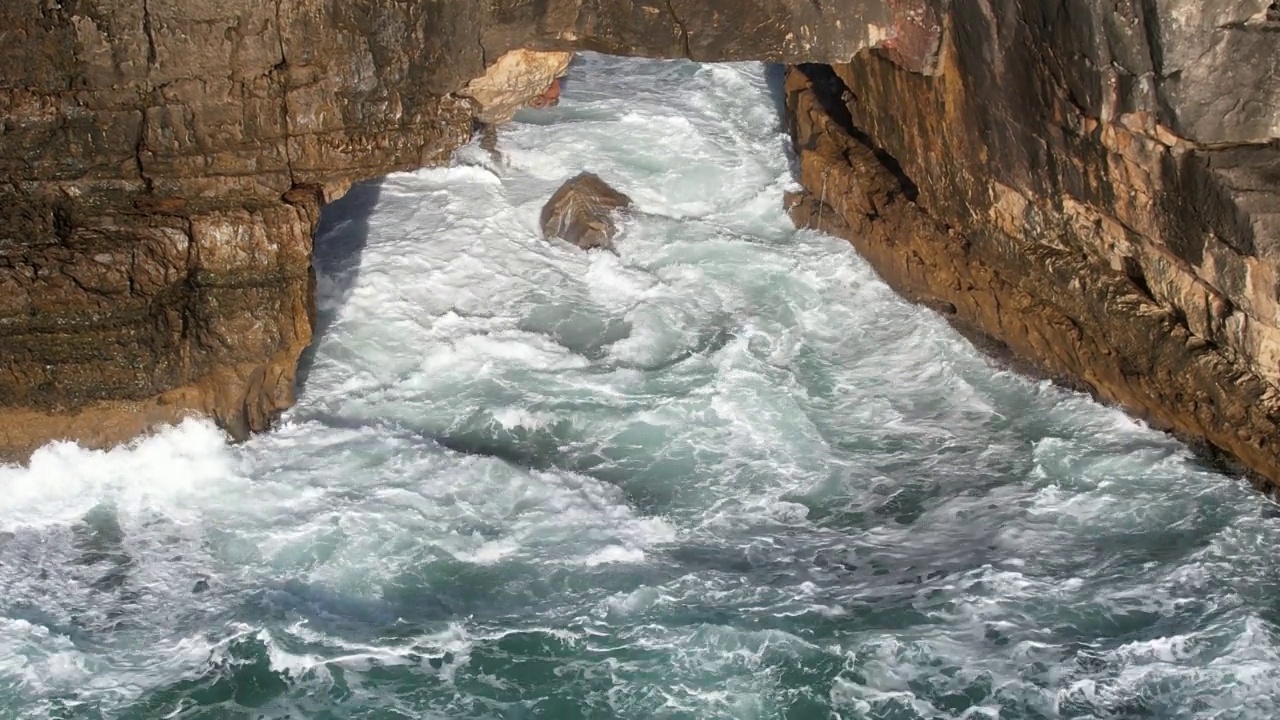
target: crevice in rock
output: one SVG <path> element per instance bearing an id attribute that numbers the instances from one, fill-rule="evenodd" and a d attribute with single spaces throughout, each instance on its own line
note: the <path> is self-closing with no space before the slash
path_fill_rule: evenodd
<path id="1" fill-rule="evenodd" d="M 142 0 L 143 25 L 143 29 L 148 41 L 147 60 L 149 66 L 154 66 L 157 62 L 157 45 L 155 39 L 153 25 L 149 5 L 149 0 Z"/>
<path id="2" fill-rule="evenodd" d="M 52 212 L 53 229 L 55 236 L 59 241 L 64 243 L 69 240 L 73 227 L 73 223 L 70 212 L 64 205 L 59 204 L 54 206 Z"/>
<path id="3" fill-rule="evenodd" d="M 145 193 L 149 195 L 153 193 L 154 186 L 153 181 L 148 175 L 145 169 L 142 156 L 146 148 L 147 116 L 145 108 L 140 111 L 138 136 L 133 149 L 133 157 L 136 171 L 144 186 Z M 152 19 L 149 6 L 149 0 L 142 0 L 142 16 L 143 30 L 147 40 L 147 61 L 149 69 L 157 64 L 157 50 Z M 155 94 L 149 74 L 143 81 L 149 98 Z M 159 98 L 151 98 L 155 102 L 159 103 Z"/>
<path id="4" fill-rule="evenodd" d="M 1155 302 L 1156 298 L 1147 280 L 1141 265 L 1136 258 L 1127 256 L 1122 259 L 1122 268 L 1124 273 L 1144 297 L 1151 301 Z"/>
<path id="5" fill-rule="evenodd" d="M 855 125 L 850 111 L 846 103 L 856 100 L 856 95 L 828 64 L 807 63 L 795 66 L 812 82 L 815 96 L 826 113 L 853 139 L 870 149 L 878 160 L 894 177 L 900 185 L 903 197 L 912 202 L 917 202 L 919 193 L 917 186 L 905 172 L 898 160 L 877 144 L 869 134 Z"/>
<path id="6" fill-rule="evenodd" d="M 692 56 L 688 30 L 686 25 L 677 13 L 674 6 L 674 0 L 666 0 L 668 10 L 672 18 L 681 34 L 682 50 L 683 54 L 686 59 L 693 60 Z"/>
<path id="7" fill-rule="evenodd" d="M 284 158 L 292 186 L 296 186 L 297 182 L 294 170 L 294 160 L 290 140 L 290 120 L 292 116 L 289 106 L 288 63 L 283 36 L 284 27 L 282 9 L 282 0 L 276 0 L 275 9 L 276 31 L 280 56 L 280 61 L 271 69 L 277 76 L 281 90 L 281 105 Z"/>
<path id="8" fill-rule="evenodd" d="M 144 186 L 145 193 L 149 195 L 153 194 L 154 186 L 153 180 L 147 173 L 145 169 L 142 157 L 146 149 L 147 118 L 145 111 L 140 113 L 140 118 L 138 134 L 134 149 L 133 157 L 137 173 Z"/>
<path id="9" fill-rule="evenodd" d="M 1154 78 L 1168 77 L 1164 74 L 1164 49 L 1159 24 L 1160 10 L 1156 0 L 1140 0 L 1142 30 L 1145 35 L 1145 45 L 1148 51 Z M 1159 123 L 1173 128 L 1176 115 L 1157 83 L 1153 99 L 1157 106 Z"/>

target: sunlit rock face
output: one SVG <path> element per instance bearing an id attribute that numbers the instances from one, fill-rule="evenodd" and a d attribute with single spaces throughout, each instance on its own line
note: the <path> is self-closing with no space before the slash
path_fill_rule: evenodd
<path id="1" fill-rule="evenodd" d="M 192 413 L 211 415 L 236 437 L 264 428 L 293 401 L 295 365 L 313 335 L 311 244 L 320 208 L 360 179 L 444 162 L 480 126 L 501 123 L 521 106 L 552 103 L 573 49 L 658 57 L 826 63 L 831 72 L 805 73 L 813 89 L 801 92 L 794 72 L 789 111 L 808 195 L 792 199 L 801 223 L 896 228 L 888 198 L 942 229 L 936 244 L 863 249 L 903 291 L 926 299 L 1052 373 L 1211 444 L 1273 477 L 1280 420 L 1280 313 L 1276 264 L 1280 56 L 1273 48 L 1279 20 L 1268 0 L 1039 3 L 1028 0 L 453 0 L 282 0 L 278 3 L 99 0 L 91 4 L 18 0 L 0 5 L 0 23 L 12 31 L 0 48 L 0 168 L 0 452 L 17 457 L 52 437 L 72 437 L 101 446 Z M 888 175 L 869 182 L 871 167 L 845 141 L 864 147 Z M 902 241 L 898 228 L 877 236 Z"/>
<path id="2" fill-rule="evenodd" d="M 275 413 L 292 403 L 296 360 L 312 338 L 311 242 L 320 206 L 344 193 L 354 181 L 443 162 L 472 135 L 475 122 L 501 122 L 523 104 L 543 102 L 576 47 L 620 54 L 701 59 L 841 60 L 892 35 L 896 5 L 879 0 L 635 0 L 400 2 L 396 0 L 216 0 L 99 0 L 91 4 L 16 0 L 0 4 L 0 25 L 9 30 L 0 52 L 0 368 L 0 453 L 18 457 L 49 438 L 72 437 L 98 446 L 130 437 L 149 426 L 194 413 L 212 415 L 236 437 L 265 428 Z"/>
<path id="3" fill-rule="evenodd" d="M 542 52 L 519 49 L 505 53 L 492 65 L 487 68 L 484 75 L 469 82 L 458 94 L 473 99 L 477 103 L 476 118 L 481 122 L 495 124 L 509 121 L 517 110 L 532 104 L 545 108 L 546 102 L 540 102 L 567 72 L 572 56 L 569 52 Z"/>
<path id="4" fill-rule="evenodd" d="M 1280 57 L 1273 51 L 1280 18 L 1267 0 L 1243 2 L 1067 3 L 1046 14 L 1040 2 L 959 0 L 951 4 L 936 72 L 924 76 L 884 53 L 863 53 L 848 63 L 800 68 L 790 78 L 789 113 L 807 195 L 793 199 L 798 220 L 849 236 L 890 282 L 1042 369 L 1171 429 L 1210 444 L 1274 482 L 1280 481 L 1280 253 Z"/>

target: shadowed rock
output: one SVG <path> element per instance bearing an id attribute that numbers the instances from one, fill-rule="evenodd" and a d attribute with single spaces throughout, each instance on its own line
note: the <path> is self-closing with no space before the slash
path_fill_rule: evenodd
<path id="1" fill-rule="evenodd" d="M 557 190 L 543 207 L 540 220 L 543 236 L 549 239 L 555 237 L 561 238 L 583 249 L 603 248 L 613 249 L 612 241 L 618 230 L 613 216 L 619 211 L 631 207 L 631 199 L 609 185 L 594 173 L 584 172 L 567 181 Z"/>

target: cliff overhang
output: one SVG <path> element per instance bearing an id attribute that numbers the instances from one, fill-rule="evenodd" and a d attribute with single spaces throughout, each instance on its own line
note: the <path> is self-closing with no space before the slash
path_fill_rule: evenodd
<path id="1" fill-rule="evenodd" d="M 193 413 L 212 416 L 236 438 L 264 428 L 293 401 L 295 368 L 315 324 L 311 243 L 321 207 L 361 179 L 444 162 L 481 122 L 499 122 L 563 71 L 566 52 L 584 49 L 623 55 L 812 63 L 791 70 L 788 107 L 804 184 L 816 193 L 791 198 L 796 221 L 847 235 L 895 287 L 944 311 L 1046 371 L 1226 451 L 1266 477 L 1279 480 L 1280 315 L 1275 247 L 1280 236 L 1280 67 L 1280 12 L 1268 1 L 1164 0 L 1111 3 L 990 0 L 526 0 L 403 2 L 392 0 L 215 0 L 18 0 L 0 7 L 8 38 L 0 55 L 0 452 L 18 457 L 53 437 L 106 445 Z"/>
<path id="2" fill-rule="evenodd" d="M 567 50 L 588 49 L 617 54 L 716 60 L 845 60 L 862 48 L 894 41 L 906 12 L 924 0 L 635 0 L 444 0 L 408 3 L 397 0 L 221 0 L 199 3 L 182 0 L 16 0 L 0 6 L 6 40 L 0 46 L 0 445 L 7 457 L 21 456 L 40 443 L 60 436 L 102 446 L 192 413 L 212 416 L 236 438 L 266 427 L 278 411 L 292 404 L 296 361 L 313 334 L 311 243 L 321 207 L 359 180 L 443 162 L 472 135 L 474 121 L 497 122 L 563 70 Z"/>

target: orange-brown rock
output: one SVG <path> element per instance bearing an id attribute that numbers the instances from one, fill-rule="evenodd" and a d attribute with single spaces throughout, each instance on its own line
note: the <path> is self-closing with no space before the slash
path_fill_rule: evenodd
<path id="1" fill-rule="evenodd" d="M 543 109 L 558 105 L 563 83 L 559 77 L 552 82 L 542 94 L 529 103 L 530 107 L 537 109 Z"/>
<path id="2" fill-rule="evenodd" d="M 627 195 L 616 190 L 594 173 L 583 172 L 562 184 L 544 205 L 540 215 L 540 225 L 544 237 L 563 239 L 585 250 L 597 248 L 611 249 L 618 230 L 615 217 L 619 212 L 631 207 L 632 201 Z"/>
<path id="3" fill-rule="evenodd" d="M 789 118 L 805 193 L 790 199 L 798 224 L 824 228 L 849 239 L 891 285 L 908 296 L 938 309 L 967 331 L 993 339 L 1015 358 L 1240 461 L 1267 484 L 1280 483 L 1280 297 L 1277 292 L 1280 147 L 1275 144 L 1280 108 L 1243 102 L 1224 116 L 1221 97 L 1277 97 L 1280 73 L 1274 73 L 1263 3 L 1190 3 L 1174 17 L 1147 7 L 1108 4 L 1063 6 L 1063 14 L 1042 13 L 1043 5 L 1019 0 L 951 3 L 937 65 L 930 74 L 903 67 L 891 53 L 868 52 L 835 66 L 800 66 L 787 75 Z M 1219 80 L 1188 84 L 1189 75 Z"/>
<path id="4" fill-rule="evenodd" d="M 0 6 L 0 299 L 0 458 L 18 457 L 50 438 L 75 438 L 96 446 L 116 442 L 153 424 L 195 413 L 214 417 L 237 438 L 266 427 L 275 413 L 292 403 L 296 359 L 312 337 L 311 243 L 319 208 L 361 179 L 442 162 L 471 136 L 476 118 L 502 120 L 512 108 L 545 96 L 556 73 L 505 71 L 509 50 L 526 59 L 526 70 L 574 49 L 703 60 L 838 60 L 894 36 L 895 17 L 926 0 L 635 0 L 516 1 L 258 0 L 5 0 Z M 475 80 L 506 72 L 496 95 L 478 100 Z"/>

